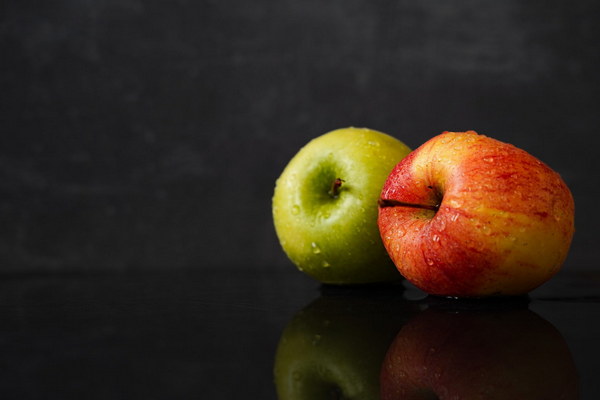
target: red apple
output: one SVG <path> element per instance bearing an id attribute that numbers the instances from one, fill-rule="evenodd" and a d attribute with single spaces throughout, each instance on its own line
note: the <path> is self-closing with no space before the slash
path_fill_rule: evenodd
<path id="1" fill-rule="evenodd" d="M 527 309 L 496 311 L 470 311 L 450 312 L 429 309 L 410 320 L 399 332 L 389 349 L 381 369 L 381 399 L 386 400 L 396 399 L 415 400 L 438 399 L 500 400 L 511 399 L 540 399 L 573 400 L 578 399 L 578 378 L 575 365 L 564 338 L 550 323 Z"/>
<path id="2" fill-rule="evenodd" d="M 462 297 L 476 297 L 525 294 L 550 279 L 560 268 L 566 258 L 574 231 L 574 202 L 570 190 L 558 174 L 534 156 L 512 145 L 470 131 L 465 133 L 445 132 L 431 139 L 403 159 L 390 173 L 381 193 L 378 223 L 383 243 L 400 273 L 416 286 L 429 294 Z"/>

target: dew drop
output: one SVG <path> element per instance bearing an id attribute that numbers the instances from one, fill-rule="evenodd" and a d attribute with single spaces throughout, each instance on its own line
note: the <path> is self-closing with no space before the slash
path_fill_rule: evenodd
<path id="1" fill-rule="evenodd" d="M 427 258 L 426 261 L 429 266 L 432 266 L 434 263 L 435 262 L 431 259 Z"/>
<path id="2" fill-rule="evenodd" d="M 293 205 L 291 211 L 292 215 L 298 215 L 300 212 L 300 207 L 297 205 Z"/>
<path id="3" fill-rule="evenodd" d="M 311 243 L 312 251 L 315 254 L 320 254 L 321 252 L 321 250 L 318 245 L 314 242 Z"/>
<path id="4" fill-rule="evenodd" d="M 435 234 L 434 234 L 432 238 L 433 242 L 439 242 L 440 238 L 439 235 Z"/>
<path id="5" fill-rule="evenodd" d="M 313 338 L 312 343 L 313 345 L 317 345 L 321 339 L 321 335 L 317 334 L 315 334 Z"/>
<path id="6" fill-rule="evenodd" d="M 459 216 L 459 215 L 460 214 L 456 213 L 452 215 L 451 220 L 452 222 L 456 222 Z"/>
<path id="7" fill-rule="evenodd" d="M 438 230 L 441 231 L 445 230 L 446 225 L 446 221 L 444 219 L 440 219 L 438 225 Z"/>
<path id="8" fill-rule="evenodd" d="M 322 263 L 322 267 L 327 268 L 329 268 L 331 266 L 328 262 L 324 260 Z"/>
<path id="9" fill-rule="evenodd" d="M 462 206 L 462 202 L 458 201 L 460 200 L 452 199 L 449 203 L 451 207 L 458 208 L 460 208 Z"/>

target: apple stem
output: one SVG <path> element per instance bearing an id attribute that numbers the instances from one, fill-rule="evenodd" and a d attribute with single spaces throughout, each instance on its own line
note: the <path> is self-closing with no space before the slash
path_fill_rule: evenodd
<path id="1" fill-rule="evenodd" d="M 410 203 L 389 199 L 379 199 L 378 204 L 380 208 L 393 207 L 405 207 L 418 208 L 430 210 L 437 212 L 439 209 L 440 205 L 434 205 L 420 204 Z"/>
<path id="2" fill-rule="evenodd" d="M 333 182 L 330 190 L 328 193 L 332 198 L 336 198 L 339 196 L 339 192 L 342 185 L 345 181 L 344 180 L 340 178 L 336 178 Z"/>

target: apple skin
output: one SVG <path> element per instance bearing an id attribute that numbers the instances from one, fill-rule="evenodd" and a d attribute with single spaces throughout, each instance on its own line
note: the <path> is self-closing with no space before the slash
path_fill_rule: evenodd
<path id="1" fill-rule="evenodd" d="M 392 341 L 404 324 L 418 312 L 418 306 L 403 299 L 400 291 L 390 287 L 386 294 L 379 285 L 372 293 L 359 292 L 355 291 L 338 295 L 324 294 L 295 314 L 284 330 L 280 339 L 275 357 L 274 372 L 274 381 L 279 400 L 314 400 L 338 398 L 362 400 L 379 400 L 379 378 L 383 359 Z"/>
<path id="2" fill-rule="evenodd" d="M 567 255 L 574 231 L 574 202 L 569 188 L 556 172 L 528 153 L 512 145 L 469 131 L 464 133 L 445 132 L 429 140 L 405 158 L 393 169 L 384 186 L 381 195 L 378 223 L 384 245 L 401 274 L 418 288 L 432 295 L 463 297 L 478 297 L 525 294 L 548 280 L 559 270 Z M 431 206 L 440 204 L 437 211 L 417 207 L 385 206 L 389 201 Z"/>
<path id="3" fill-rule="evenodd" d="M 378 207 L 377 203 L 382 186 L 393 166 L 410 152 L 409 148 L 398 140 L 386 134 L 364 128 L 344 128 L 327 133 L 312 140 L 295 155 L 286 167 L 277 181 L 272 202 L 274 226 L 282 248 L 297 268 L 320 282 L 330 284 L 363 284 L 401 279 L 381 242 L 377 224 Z M 331 192 L 335 179 L 343 179 L 336 195 Z"/>
<path id="4" fill-rule="evenodd" d="M 574 400 L 579 399 L 579 380 L 576 367 L 566 342 L 554 326 L 528 309 L 493 311 L 444 311 L 429 309 L 418 315 L 403 326 L 389 349 L 381 369 L 381 400 L 399 399 L 412 400 L 440 399 L 498 400 L 513 399 L 541 399 Z"/>

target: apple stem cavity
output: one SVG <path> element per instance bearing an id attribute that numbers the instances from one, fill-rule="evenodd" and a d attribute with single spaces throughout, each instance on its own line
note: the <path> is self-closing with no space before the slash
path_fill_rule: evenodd
<path id="1" fill-rule="evenodd" d="M 419 208 L 429 210 L 436 212 L 438 211 L 440 206 L 439 204 L 435 205 L 421 204 L 410 203 L 389 199 L 379 199 L 378 204 L 380 208 L 393 207 L 402 207 Z"/>
<path id="2" fill-rule="evenodd" d="M 336 178 L 332 183 L 330 191 L 328 192 L 329 196 L 335 199 L 338 198 L 341 186 L 345 182 L 344 180 L 340 178 Z"/>

